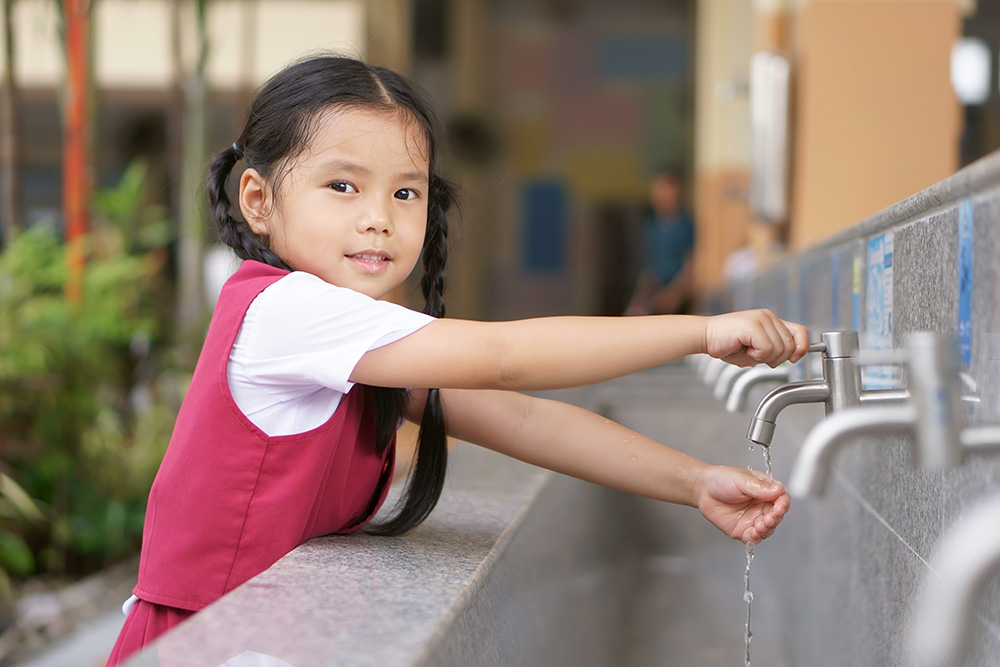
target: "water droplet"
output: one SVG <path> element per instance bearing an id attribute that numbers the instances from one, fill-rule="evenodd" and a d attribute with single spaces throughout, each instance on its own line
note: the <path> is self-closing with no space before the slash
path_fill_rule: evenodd
<path id="1" fill-rule="evenodd" d="M 748 603 L 748 604 L 752 602 L 754 598 L 753 593 L 749 591 L 745 592 L 743 597 L 744 601 Z"/>

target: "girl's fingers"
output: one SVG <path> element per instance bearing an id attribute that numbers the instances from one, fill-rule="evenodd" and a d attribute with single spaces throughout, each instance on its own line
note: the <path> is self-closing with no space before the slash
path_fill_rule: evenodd
<path id="1" fill-rule="evenodd" d="M 719 321 L 720 328 L 724 327 L 722 332 L 737 349 L 730 349 L 729 353 L 712 352 L 710 347 L 710 354 L 730 363 L 740 366 L 747 366 L 762 363 L 767 364 L 773 368 L 787 360 L 798 361 L 808 350 L 808 330 L 801 325 L 783 320 L 770 311 L 764 309 L 737 314 L 736 319 Z"/>
<path id="2" fill-rule="evenodd" d="M 790 359 L 793 363 L 798 361 L 808 352 L 809 344 L 809 333 L 806 327 L 796 323 L 783 321 L 792 334 L 795 346 L 795 350 Z"/>
<path id="3" fill-rule="evenodd" d="M 774 344 L 773 352 L 765 362 L 774 367 L 785 361 L 798 361 L 808 350 L 808 330 L 801 325 L 781 319 L 767 310 L 767 328 Z"/>
<path id="4" fill-rule="evenodd" d="M 777 328 L 776 317 L 767 310 L 765 316 L 761 318 L 760 325 L 769 344 L 767 347 L 760 349 L 761 353 L 757 360 L 770 366 L 776 365 L 776 360 L 780 359 L 786 343 Z"/>
<path id="5" fill-rule="evenodd" d="M 799 325 L 785 321 L 775 316 L 775 325 L 782 339 L 782 347 L 781 362 L 792 359 L 798 351 L 800 344 L 793 329 L 798 328 L 805 330 Z M 808 348 L 808 344 L 807 333 L 802 338 L 805 344 L 804 350 Z"/>

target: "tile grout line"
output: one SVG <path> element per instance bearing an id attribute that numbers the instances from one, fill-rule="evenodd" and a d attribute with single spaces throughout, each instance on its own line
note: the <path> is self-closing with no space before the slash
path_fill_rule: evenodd
<path id="1" fill-rule="evenodd" d="M 871 514 L 912 553 L 939 579 L 943 581 L 944 577 L 924 558 L 876 511 L 874 507 L 863 498 L 860 493 L 838 469 L 834 468 L 833 473 L 837 480 L 862 507 Z M 979 611 L 975 611 L 974 615 L 990 633 L 1000 639 L 1000 627 Z"/>
<path id="2" fill-rule="evenodd" d="M 941 576 L 926 559 L 922 556 L 878 513 L 872 505 L 865 500 L 857 490 L 840 471 L 834 468 L 833 472 L 837 480 L 862 507 L 871 514 L 895 537 L 914 555 L 936 576 L 940 579 L 944 579 Z"/>

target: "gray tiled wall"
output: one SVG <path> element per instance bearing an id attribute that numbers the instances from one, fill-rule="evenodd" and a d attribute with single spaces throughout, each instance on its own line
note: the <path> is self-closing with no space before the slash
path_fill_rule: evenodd
<path id="1" fill-rule="evenodd" d="M 869 665 L 913 665 L 915 660 L 907 633 L 922 585 L 933 573 L 934 556 L 944 535 L 978 500 L 1000 493 L 1000 455 L 977 455 L 953 471 L 914 469 L 907 438 L 872 438 L 848 445 L 836 460 L 833 483 L 822 500 L 798 501 L 759 567 L 776 573 L 784 608 L 793 664 L 814 666 Z M 810 326 L 815 340 L 823 330 L 859 328 L 863 343 L 872 323 L 866 322 L 868 240 L 890 231 L 894 239 L 891 346 L 900 348 L 908 333 L 922 330 L 958 335 L 960 291 L 960 225 L 964 218 L 972 226 L 971 357 L 963 366 L 967 381 L 966 418 L 970 424 L 1000 423 L 1000 334 L 1000 153 L 973 164 L 947 180 L 866 220 L 816 249 L 793 257 L 748 283 L 733 286 L 715 302 L 721 308 L 767 307 Z M 1000 576 L 999 572 L 986 585 L 974 629 L 974 644 L 966 665 L 1000 665 Z M 823 415 L 793 406 L 779 420 L 773 450 L 776 475 L 787 477 L 802 439 Z M 856 262 L 862 278 L 856 289 L 854 278 Z"/>

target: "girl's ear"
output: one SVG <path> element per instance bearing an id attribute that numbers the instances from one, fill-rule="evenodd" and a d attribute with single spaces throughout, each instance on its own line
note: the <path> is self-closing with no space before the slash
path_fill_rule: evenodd
<path id="1" fill-rule="evenodd" d="M 268 213 L 271 207 L 270 190 L 264 177 L 255 168 L 246 168 L 240 178 L 238 199 L 240 208 L 244 218 L 254 233 L 263 236 L 269 236 Z"/>

